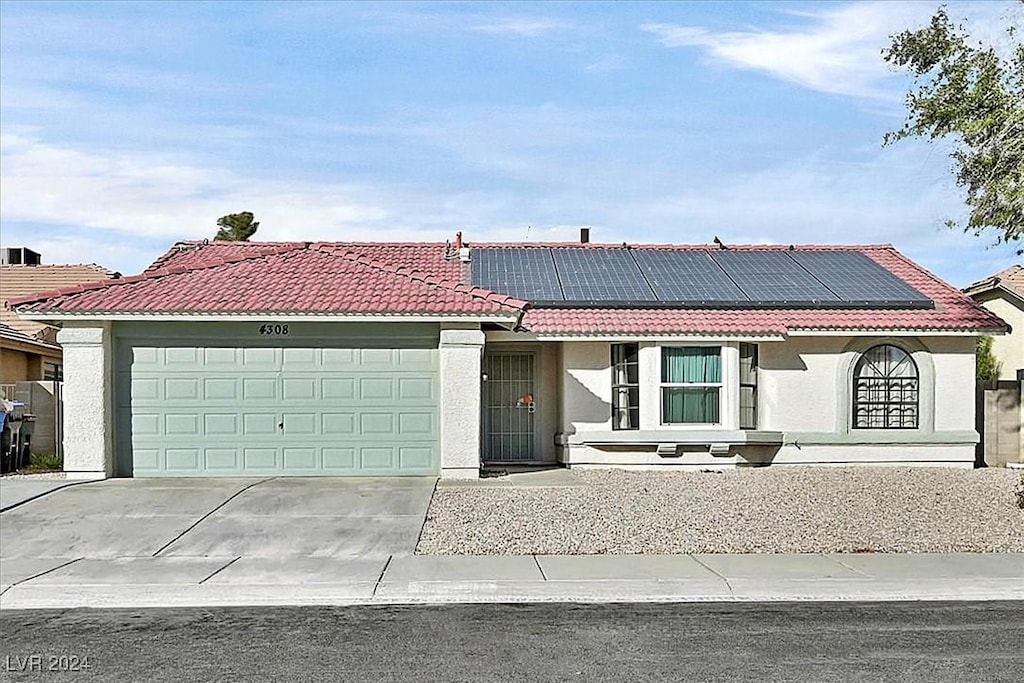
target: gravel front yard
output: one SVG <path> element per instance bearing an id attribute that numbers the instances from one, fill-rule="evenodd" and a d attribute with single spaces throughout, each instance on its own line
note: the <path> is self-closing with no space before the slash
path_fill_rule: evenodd
<path id="1" fill-rule="evenodd" d="M 1021 472 L 1004 469 L 770 467 L 723 472 L 630 472 L 614 470 L 584 471 L 576 474 L 586 486 L 553 488 L 483 487 L 437 488 L 431 503 L 417 553 L 449 555 L 542 554 L 800 553 L 805 552 L 1024 552 L 1024 511 L 1016 506 L 1015 486 L 1020 482 Z"/>

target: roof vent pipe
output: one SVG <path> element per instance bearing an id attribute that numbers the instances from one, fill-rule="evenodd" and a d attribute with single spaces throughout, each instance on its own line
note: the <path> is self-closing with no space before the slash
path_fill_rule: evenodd
<path id="1" fill-rule="evenodd" d="M 586 244 L 590 242 L 590 227 L 580 228 L 580 244 Z"/>
<path id="2" fill-rule="evenodd" d="M 456 238 L 454 246 L 456 254 L 461 262 L 466 263 L 470 262 L 471 258 L 469 245 L 463 241 L 462 233 L 461 231 L 456 233 Z"/>

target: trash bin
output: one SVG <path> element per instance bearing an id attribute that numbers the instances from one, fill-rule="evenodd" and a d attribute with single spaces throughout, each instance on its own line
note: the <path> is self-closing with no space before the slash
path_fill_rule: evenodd
<path id="1" fill-rule="evenodd" d="M 7 423 L 7 412 L 1 400 L 0 403 L 0 474 L 6 474 L 13 471 L 13 467 L 10 456 L 10 435 L 6 427 Z"/>
<path id="2" fill-rule="evenodd" d="M 24 404 L 17 401 L 0 400 L 0 408 L 3 412 L 2 429 L 0 429 L 0 470 L 4 473 L 13 472 L 19 465 L 18 450 L 20 443 L 20 431 L 24 415 Z"/>
<path id="3" fill-rule="evenodd" d="M 34 414 L 25 413 L 22 418 L 22 422 L 19 434 L 19 438 L 14 458 L 14 469 L 20 469 L 29 466 L 31 462 L 31 442 L 34 432 L 34 428 L 37 418 Z"/>

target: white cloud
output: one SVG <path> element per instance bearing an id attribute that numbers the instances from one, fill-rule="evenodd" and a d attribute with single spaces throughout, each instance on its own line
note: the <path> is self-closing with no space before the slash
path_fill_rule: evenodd
<path id="1" fill-rule="evenodd" d="M 537 157 L 530 168 L 505 169 L 494 176 L 511 180 L 454 190 L 426 179 L 422 185 L 385 184 L 375 185 L 300 179 L 289 173 L 267 176 L 224 170 L 217 162 L 135 152 L 103 152 L 42 142 L 37 133 L 24 128 L 0 139 L 4 172 L 0 184 L 4 244 L 34 247 L 48 262 L 91 261 L 127 273 L 137 272 L 176 240 L 211 237 L 218 216 L 243 210 L 253 211 L 261 222 L 260 240 L 444 240 L 462 229 L 470 241 L 576 241 L 581 226 L 592 227 L 594 242 L 708 242 L 716 234 L 727 242 L 832 243 L 892 242 L 906 254 L 959 285 L 1009 266 L 1014 256 L 1008 249 L 985 250 L 990 238 L 966 236 L 942 227 L 943 219 L 963 213 L 962 199 L 941 162 L 942 151 L 923 143 L 853 154 L 857 163 L 839 163 L 824 155 L 790 159 L 755 172 L 681 173 L 634 164 L 608 166 L 600 160 L 567 169 L 560 155 Z"/>
<path id="2" fill-rule="evenodd" d="M 5 246 L 27 246 L 43 253 L 46 262 L 94 262 L 130 274 L 141 270 L 175 241 L 212 237 L 217 217 L 242 210 L 252 211 L 261 223 L 258 240 L 444 240 L 462 228 L 471 240 L 532 239 L 577 239 L 578 226 L 536 225 L 527 234 L 528 216 L 520 223 L 515 220 L 522 206 L 520 199 L 505 191 L 440 192 L 433 188 L 392 184 L 385 186 L 280 177 L 257 177 L 224 170 L 212 162 L 134 151 L 99 151 L 45 142 L 30 128 L 19 128 L 0 137 L 0 162 L 5 170 L 0 180 L 0 218 Z"/>
<path id="3" fill-rule="evenodd" d="M 871 98 L 888 98 L 901 96 L 884 86 L 883 81 L 893 73 L 881 57 L 881 49 L 889 44 L 889 36 L 905 29 L 925 26 L 936 8 L 929 3 L 858 2 L 817 11 L 790 14 L 811 22 L 798 28 L 776 30 L 712 31 L 704 27 L 657 23 L 645 23 L 639 28 L 653 35 L 666 47 L 698 47 L 717 60 L 735 68 L 763 71 L 779 79 L 821 92 Z M 1000 18 L 1006 8 L 1002 3 L 980 3 L 949 9 L 952 17 L 965 13 L 982 34 L 990 34 L 992 26 L 1006 20 Z"/>
<path id="4" fill-rule="evenodd" d="M 472 30 L 479 32 L 500 35 L 509 35 L 525 37 L 535 37 L 564 29 L 568 25 L 564 22 L 547 18 L 515 17 L 509 17 L 472 26 Z"/>
<path id="5" fill-rule="evenodd" d="M 401 221 L 388 210 L 382 193 L 374 188 L 322 182 L 298 182 L 288 179 L 244 177 L 229 171 L 163 155 L 121 152 L 96 152 L 45 143 L 24 134 L 5 134 L 0 140 L 4 172 L 0 182 L 0 193 L 4 198 L 0 211 L 2 221 L 56 225 L 71 229 L 86 228 L 139 237 L 172 240 L 207 237 L 214 231 L 216 218 L 232 211 L 251 210 L 261 219 L 261 239 L 317 238 L 321 239 L 410 237 L 413 231 L 403 228 Z"/>

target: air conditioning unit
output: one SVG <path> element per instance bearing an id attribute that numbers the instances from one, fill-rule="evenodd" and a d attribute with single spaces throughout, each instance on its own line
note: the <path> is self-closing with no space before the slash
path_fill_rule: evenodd
<path id="1" fill-rule="evenodd" d="M 27 248 L 21 247 L 11 247 L 0 249 L 0 264 L 11 265 L 41 265 L 41 255 Z"/>

